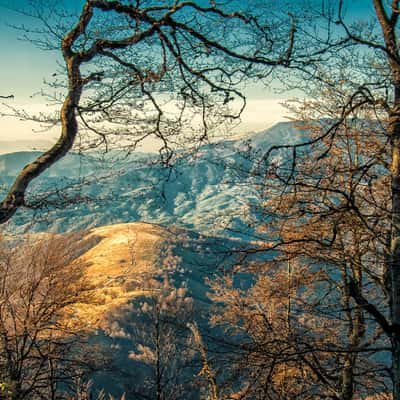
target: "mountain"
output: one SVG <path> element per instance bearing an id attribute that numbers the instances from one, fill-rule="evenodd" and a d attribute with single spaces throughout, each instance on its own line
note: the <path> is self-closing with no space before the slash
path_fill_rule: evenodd
<path id="1" fill-rule="evenodd" d="M 94 346 L 94 355 L 100 359 L 106 356 L 108 365 L 90 376 L 95 389 L 103 389 L 119 398 L 124 392 L 131 398 L 135 380 L 143 388 L 147 379 L 152 376 L 147 363 L 131 355 L 140 350 L 139 344 L 146 345 L 150 350 L 154 344 L 151 340 L 156 324 L 161 322 L 165 328 L 160 334 L 165 347 L 162 351 L 169 351 L 173 342 L 188 334 L 186 324 L 195 320 L 200 329 L 206 329 L 208 336 L 213 331 L 209 328 L 201 328 L 207 325 L 210 301 L 207 296 L 208 287 L 206 281 L 207 277 L 218 275 L 218 269 L 233 263 L 234 257 L 226 252 L 228 241 L 201 235 L 180 229 L 167 229 L 160 226 L 143 223 L 131 223 L 105 226 L 84 231 L 73 237 L 76 242 L 73 247 L 80 249 L 75 262 L 82 270 L 86 293 L 84 302 L 74 303 L 66 310 L 65 317 L 72 327 L 76 320 L 83 322 L 90 339 L 85 345 L 88 352 Z M 201 369 L 194 357 L 186 371 L 192 381 L 194 375 Z M 179 319 L 174 319 L 174 324 L 183 324 L 179 331 L 179 337 L 175 335 L 175 330 L 169 330 L 170 322 L 164 322 L 174 317 Z M 174 374 L 175 362 L 181 355 L 168 353 L 172 359 L 167 361 L 167 365 Z M 150 307 L 155 305 L 160 307 L 163 320 L 157 320 L 157 315 Z M 197 390 L 193 390 L 190 399 L 196 399 Z M 66 240 L 71 240 L 71 234 L 65 234 Z M 184 373 L 179 368 L 179 374 Z M 230 248 L 235 247 L 232 242 Z"/>
<path id="2" fill-rule="evenodd" d="M 158 163 L 155 154 L 121 154 L 115 151 L 105 154 L 90 153 L 85 155 L 69 154 L 51 168 L 30 186 L 27 201 L 36 211 L 22 210 L 13 218 L 11 229 L 51 230 L 61 232 L 123 222 L 141 221 L 166 225 L 174 224 L 185 228 L 217 235 L 235 232 L 245 232 L 249 206 L 257 202 L 257 188 L 254 184 L 259 178 L 255 172 L 260 156 L 271 146 L 284 143 L 293 143 L 304 140 L 304 132 L 292 123 L 281 123 L 265 131 L 244 139 L 230 140 L 204 145 L 194 154 L 183 153 L 177 154 L 172 167 L 166 167 Z M 0 156 L 1 187 L 4 191 L 24 164 L 34 159 L 40 153 L 30 152 L 21 152 Z M 272 157 L 282 157 L 282 152 L 274 153 Z"/>
<path id="3" fill-rule="evenodd" d="M 259 166 L 259 157 L 272 145 L 301 140 L 302 132 L 289 123 L 282 123 L 264 132 L 245 138 L 204 145 L 197 152 L 177 154 L 172 167 L 161 165 L 154 154 L 122 154 L 116 151 L 108 153 L 69 154 L 49 169 L 29 187 L 26 199 L 31 208 L 19 210 L 7 226 L 7 230 L 17 233 L 22 231 L 65 232 L 82 230 L 82 240 L 86 243 L 80 258 L 84 266 L 90 289 L 90 301 L 74 305 L 71 315 L 83 322 L 91 330 L 90 345 L 99 346 L 106 351 L 110 365 L 108 370 L 93 374 L 94 385 L 118 396 L 132 387 L 132 381 L 145 382 L 144 376 L 151 376 L 138 358 L 143 356 L 137 343 L 145 343 L 151 335 L 148 330 L 152 323 L 144 306 L 167 287 L 179 302 L 189 300 L 193 308 L 193 319 L 206 336 L 221 336 L 207 325 L 210 301 L 207 295 L 208 290 L 207 279 L 215 279 L 219 272 L 230 269 L 237 262 L 241 247 L 247 247 L 249 205 L 257 203 L 257 174 L 252 174 Z M 0 156 L 0 190 L 5 192 L 23 166 L 35 159 L 40 152 L 19 152 Z M 190 367 L 184 375 L 193 377 L 201 368 L 198 357 L 190 361 Z M 186 323 L 179 308 L 178 313 L 181 323 Z M 272 155 L 282 157 L 282 151 Z M 158 301 L 171 301 L 169 297 Z M 183 330 L 188 336 L 186 324 Z M 142 376 L 134 376 L 138 371 Z"/>
<path id="4" fill-rule="evenodd" d="M 125 304 L 134 298 L 152 291 L 151 280 L 164 278 L 166 273 L 174 287 L 186 287 L 189 296 L 199 304 L 204 304 L 209 302 L 206 295 L 205 277 L 212 271 L 232 263 L 235 257 L 227 251 L 240 246 L 240 242 L 223 240 L 209 236 L 200 235 L 193 232 L 175 228 L 168 229 L 158 225 L 139 222 L 133 223 L 109 225 L 82 231 L 79 240 L 86 245 L 78 259 L 84 267 L 92 294 L 90 303 L 83 304 L 75 309 L 75 313 L 85 320 L 94 329 L 107 327 L 107 313 Z"/>

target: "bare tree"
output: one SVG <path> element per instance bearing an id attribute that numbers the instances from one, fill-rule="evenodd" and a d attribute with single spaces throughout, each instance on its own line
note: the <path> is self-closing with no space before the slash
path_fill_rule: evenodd
<path id="1" fill-rule="evenodd" d="M 233 279 L 227 278 L 212 283 L 213 294 L 211 299 L 222 304 L 220 312 L 214 315 L 212 322 L 225 329 L 226 334 L 224 340 L 231 350 L 227 357 L 226 375 L 223 390 L 227 398 L 286 399 L 347 399 L 364 392 L 364 386 L 372 385 L 369 394 L 385 390 L 379 371 L 379 364 L 368 359 L 368 349 L 353 344 L 357 340 L 362 341 L 362 334 L 347 337 L 347 328 L 357 324 L 358 320 L 341 312 L 337 291 L 326 282 L 323 273 L 309 272 L 309 264 L 292 262 L 293 271 L 290 278 L 290 287 L 288 283 L 287 270 L 275 260 L 275 265 L 258 265 L 251 274 L 246 273 L 246 278 L 255 282 L 246 289 L 242 288 L 244 277 L 240 278 L 240 272 Z M 344 392 L 349 388 L 341 376 L 348 374 L 350 366 L 355 377 L 355 384 L 351 386 L 351 394 Z M 353 356 L 357 358 L 355 362 L 347 358 Z"/>
<path id="2" fill-rule="evenodd" d="M 135 389 L 137 397 L 159 399 L 178 399 L 191 398 L 195 394 L 193 378 L 194 367 L 193 362 L 196 353 L 191 347 L 191 335 L 184 323 L 190 319 L 191 301 L 184 293 L 183 289 L 168 288 L 165 284 L 155 290 L 154 294 L 142 300 L 141 307 L 138 312 L 134 329 L 135 333 L 133 337 L 134 349 L 130 354 L 130 359 L 144 364 L 149 373 L 142 377 L 141 382 Z M 144 369 L 135 367 L 137 373 Z"/>
<path id="3" fill-rule="evenodd" d="M 400 93 L 400 62 L 398 42 L 399 1 L 371 0 L 373 12 L 369 21 L 347 22 L 344 11 L 347 2 L 343 1 L 328 5 L 320 3 L 313 11 L 318 17 L 318 27 L 312 24 L 303 33 L 312 53 L 319 46 L 321 57 L 297 70 L 299 79 L 288 82 L 289 86 L 301 88 L 309 98 L 297 108 L 299 118 L 306 121 L 299 129 L 312 132 L 300 144 L 275 146 L 266 151 L 259 161 L 259 179 L 262 207 L 266 212 L 265 230 L 270 233 L 265 245 L 249 252 L 276 251 L 274 258 L 277 263 L 295 259 L 300 264 L 307 264 L 314 270 L 324 268 L 338 297 L 334 307 L 345 321 L 342 339 L 347 348 L 347 355 L 343 355 L 343 362 L 337 398 L 352 398 L 369 385 L 360 381 L 363 352 L 368 346 L 384 353 L 389 350 L 391 354 L 390 376 L 393 381 L 393 399 L 400 399 L 400 308 L 399 239 L 400 216 L 399 185 L 400 119 L 399 115 Z M 385 380 L 385 366 L 374 372 L 375 378 Z"/>
<path id="4" fill-rule="evenodd" d="M 63 399 L 64 392 L 73 379 L 86 371 L 91 365 L 90 358 L 82 358 L 80 346 L 85 344 L 87 335 L 84 323 L 74 316 L 74 305 L 89 301 L 88 285 L 84 277 L 84 265 L 76 260 L 87 241 L 77 240 L 79 235 L 74 234 L 65 238 L 51 237 L 25 239 L 2 239 L 0 253 L 1 282 L 0 295 L 0 379 L 4 384 L 10 399 Z"/>
<path id="5" fill-rule="evenodd" d="M 45 27 L 44 31 L 29 31 L 30 39 L 40 47 L 60 47 L 65 62 L 66 80 L 61 82 L 64 92 L 52 99 L 58 101 L 63 98 L 60 113 L 49 119 L 40 116 L 35 119 L 55 124 L 60 120 L 61 126 L 60 138 L 54 146 L 23 169 L 1 203 L 0 222 L 5 222 L 21 207 L 25 205 L 25 192 L 31 181 L 60 159 L 71 149 L 79 134 L 82 141 L 84 131 L 92 136 L 91 146 L 112 145 L 113 140 L 123 144 L 128 142 L 134 147 L 145 138 L 154 137 L 160 142 L 160 157 L 166 165 L 170 162 L 175 148 L 183 142 L 203 143 L 219 120 L 216 115 L 228 119 L 238 117 L 244 105 L 244 99 L 237 87 L 247 75 L 257 76 L 255 65 L 270 68 L 289 65 L 292 54 L 295 29 L 290 17 L 285 17 L 285 23 L 278 24 L 277 18 L 269 25 L 265 18 L 246 12 L 241 12 L 223 2 L 219 5 L 213 1 L 203 4 L 193 1 L 168 2 L 162 5 L 157 2 L 140 1 L 128 3 L 124 1 L 87 0 L 71 29 L 63 18 L 64 14 L 59 6 L 50 8 L 55 15 L 50 16 L 33 1 L 33 10 L 25 12 L 41 20 Z M 228 107 L 236 98 L 242 102 L 236 112 L 231 112 Z M 250 9 L 258 10 L 255 2 Z M 19 116 L 27 117 L 22 111 Z"/>
<path id="6" fill-rule="evenodd" d="M 123 350 L 115 361 L 115 369 L 120 370 L 118 380 L 123 383 L 121 387 L 128 397 L 134 396 L 139 399 L 182 399 L 197 398 L 193 376 L 196 372 L 195 361 L 197 351 L 192 346 L 192 335 L 186 324 L 192 317 L 192 299 L 187 296 L 186 289 L 182 288 L 175 288 L 170 278 L 164 276 L 141 283 L 147 287 L 148 293 L 131 300 L 130 304 L 111 313 L 109 326 L 106 330 L 111 337 L 119 337 L 129 341 L 129 347 L 123 346 Z"/>

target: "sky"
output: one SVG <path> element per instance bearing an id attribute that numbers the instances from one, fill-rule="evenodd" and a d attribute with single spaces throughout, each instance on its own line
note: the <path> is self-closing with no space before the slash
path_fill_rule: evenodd
<path id="1" fill-rule="evenodd" d="M 45 51 L 39 50 L 31 43 L 25 40 L 21 40 L 22 33 L 9 25 L 19 25 L 32 26 L 32 19 L 13 11 L 10 7 L 24 7 L 28 0 L 0 0 L 0 52 L 3 56 L 0 65 L 0 95 L 6 96 L 13 93 L 15 99 L 3 100 L 3 104 L 18 108 L 23 107 L 29 110 L 39 111 L 49 109 L 39 94 L 44 86 L 44 80 L 50 80 L 57 67 L 57 62 L 61 62 L 61 56 L 53 51 Z M 278 94 L 273 90 L 255 86 L 247 90 L 248 105 L 242 116 L 242 124 L 236 129 L 236 133 L 256 132 L 264 129 L 279 121 L 285 120 L 288 113 L 281 103 L 291 95 L 285 94 Z M 39 138 L 54 140 L 59 132 L 55 129 L 47 133 L 38 133 L 40 127 L 28 122 L 22 122 L 12 117 L 0 117 L 1 130 L 0 141 L 30 140 Z M 372 13 L 372 0 L 353 0 L 348 2 L 347 15 L 351 18 L 360 18 Z M 83 0 L 70 0 L 66 3 L 77 12 L 80 8 Z M 46 5 L 51 0 L 33 0 L 34 2 Z M 0 105 L 0 111 L 6 111 L 5 105 Z"/>

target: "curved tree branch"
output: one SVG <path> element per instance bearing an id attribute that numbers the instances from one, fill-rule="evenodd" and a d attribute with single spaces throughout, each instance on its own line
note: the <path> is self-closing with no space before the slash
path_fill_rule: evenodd
<path id="1" fill-rule="evenodd" d="M 95 72 L 86 77 L 80 69 L 101 58 L 113 61 L 119 66 L 134 72 L 137 78 L 137 82 L 128 76 L 127 83 L 137 85 L 143 94 L 152 101 L 154 109 L 161 115 L 157 104 L 148 89 L 144 87 L 145 83 L 158 83 L 168 71 L 176 70 L 184 88 L 188 89 L 193 99 L 193 104 L 199 104 L 202 108 L 202 119 L 206 130 L 205 113 L 207 111 L 206 96 L 197 90 L 197 82 L 207 87 L 213 92 L 220 93 L 224 105 L 231 100 L 230 93 L 244 100 L 243 96 L 235 89 L 231 77 L 239 70 L 236 66 L 226 70 L 222 67 L 219 72 L 226 80 L 213 76 L 214 70 L 208 65 L 198 66 L 197 61 L 186 60 L 170 41 L 175 31 L 183 32 L 180 40 L 195 52 L 193 60 L 198 52 L 199 57 L 208 54 L 204 49 L 212 49 L 215 53 L 228 59 L 234 64 L 242 62 L 247 66 L 256 64 L 268 67 L 280 66 L 288 66 L 291 58 L 294 44 L 295 29 L 293 17 L 286 46 L 282 54 L 276 55 L 276 59 L 258 55 L 258 51 L 248 54 L 248 49 L 236 50 L 236 46 L 221 42 L 205 32 L 202 25 L 195 26 L 181 18 L 188 10 L 204 16 L 212 15 L 220 19 L 222 23 L 230 19 L 234 19 L 265 36 L 267 28 L 262 28 L 256 21 L 237 12 L 229 13 L 215 7 L 203 7 L 192 1 L 176 1 L 171 5 L 140 7 L 136 4 L 126 4 L 120 1 L 86 0 L 77 23 L 63 38 L 61 48 L 66 67 L 68 82 L 68 91 L 60 111 L 61 133 L 57 143 L 33 162 L 25 166 L 16 179 L 5 198 L 0 203 L 0 224 L 10 219 L 20 207 L 25 206 L 25 193 L 30 183 L 65 155 L 72 147 L 78 131 L 77 111 L 85 109 L 79 107 L 84 86 L 107 81 L 107 76 L 103 76 L 103 72 Z M 126 60 L 119 51 L 129 49 L 152 38 L 164 51 L 161 71 L 143 70 L 135 70 L 135 63 Z M 129 30 L 124 26 L 122 34 L 100 37 L 96 30 L 95 37 L 91 37 L 92 21 L 98 12 L 118 14 L 131 21 L 135 27 Z M 170 66 L 166 65 L 168 58 L 165 51 L 170 51 Z M 155 135 L 164 140 L 158 127 Z M 111 98 L 113 101 L 116 91 L 112 90 Z M 190 82 L 186 75 L 193 77 L 194 81 Z M 246 68 L 240 72 L 246 75 Z M 182 44 L 176 43 L 179 49 Z M 201 138 L 206 138 L 205 132 Z"/>

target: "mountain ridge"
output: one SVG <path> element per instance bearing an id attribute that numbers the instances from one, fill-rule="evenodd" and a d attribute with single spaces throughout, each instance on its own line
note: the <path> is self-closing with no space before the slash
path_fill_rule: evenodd
<path id="1" fill-rule="evenodd" d="M 282 122 L 265 131 L 244 139 L 225 141 L 202 146 L 194 155 L 178 154 L 172 167 L 156 164 L 154 154 L 125 155 L 121 157 L 115 152 L 97 157 L 92 153 L 87 155 L 69 154 L 48 170 L 30 186 L 26 197 L 28 205 L 36 210 L 23 209 L 19 211 L 10 224 L 11 229 L 21 230 L 32 228 L 37 231 L 52 231 L 62 232 L 90 228 L 115 223 L 138 221 L 167 225 L 177 225 L 184 228 L 214 235 L 231 235 L 230 231 L 246 230 L 246 215 L 251 204 L 257 202 L 257 190 L 252 184 L 251 172 L 257 156 L 271 146 L 284 143 L 293 143 L 301 139 L 303 134 L 293 123 Z M 1 185 L 4 192 L 15 176 L 24 165 L 35 158 L 39 153 L 22 152 L 0 156 Z"/>

